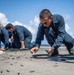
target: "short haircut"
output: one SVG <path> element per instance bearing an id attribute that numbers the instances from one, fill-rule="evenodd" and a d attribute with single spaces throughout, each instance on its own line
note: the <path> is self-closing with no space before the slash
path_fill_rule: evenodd
<path id="1" fill-rule="evenodd" d="M 45 9 L 44 9 L 40 12 L 39 17 L 41 19 L 43 19 L 47 17 L 50 18 L 52 15 L 50 11 L 51 10 Z"/>
<path id="2" fill-rule="evenodd" d="M 6 28 L 7 30 L 13 27 L 14 26 L 10 23 L 9 22 L 6 26 Z"/>

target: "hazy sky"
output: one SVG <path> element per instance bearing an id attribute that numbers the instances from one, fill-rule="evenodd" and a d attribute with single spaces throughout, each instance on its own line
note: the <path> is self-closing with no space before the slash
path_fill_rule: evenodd
<path id="1" fill-rule="evenodd" d="M 0 0 L 0 23 L 1 23 L 5 25 L 9 22 L 13 23 L 15 25 L 19 24 L 24 26 L 30 30 L 32 32 L 33 36 L 33 40 L 35 40 L 36 36 L 37 28 L 39 24 L 39 17 L 38 17 L 41 10 L 45 9 L 49 9 L 52 13 L 53 14 L 59 14 L 63 16 L 65 20 L 66 26 L 66 31 L 71 35 L 74 37 L 74 24 L 73 26 L 74 22 L 74 0 Z M 46 43 L 46 40 L 43 42 Z"/>

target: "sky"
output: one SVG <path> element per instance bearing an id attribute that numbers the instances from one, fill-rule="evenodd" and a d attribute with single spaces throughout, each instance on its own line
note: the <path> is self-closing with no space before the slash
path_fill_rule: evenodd
<path id="1" fill-rule="evenodd" d="M 32 41 L 34 41 L 36 37 L 38 27 L 39 23 L 39 14 L 41 10 L 45 9 L 49 9 L 52 13 L 53 14 L 58 14 L 63 16 L 65 21 L 65 28 L 68 33 L 73 37 L 74 37 L 74 24 L 73 26 L 74 22 L 74 0 L 0 0 L 0 24 L 1 22 L 4 26 L 8 23 L 11 23 L 15 25 L 20 25 L 24 26 L 31 31 L 33 36 Z M 45 44 L 47 44 L 46 38 L 42 43 Z"/>

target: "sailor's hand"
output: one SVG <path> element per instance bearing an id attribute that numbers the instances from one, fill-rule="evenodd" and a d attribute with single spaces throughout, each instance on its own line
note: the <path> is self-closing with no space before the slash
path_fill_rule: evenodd
<path id="1" fill-rule="evenodd" d="M 44 50 L 49 54 L 51 53 L 54 52 L 54 48 L 52 46 L 49 50 Z"/>
<path id="2" fill-rule="evenodd" d="M 34 52 L 36 53 L 38 51 L 38 47 L 34 47 L 30 50 L 31 53 L 35 53 Z"/>
<path id="3" fill-rule="evenodd" d="M 11 38 L 11 42 L 14 42 L 14 40 L 15 39 Z"/>
<path id="4" fill-rule="evenodd" d="M 21 46 L 20 50 L 26 49 L 25 48 L 25 46 Z"/>
<path id="5" fill-rule="evenodd" d="M 6 50 L 4 48 L 0 48 L 0 50 Z"/>
<path id="6" fill-rule="evenodd" d="M 20 50 L 25 49 L 21 47 Z"/>
<path id="7" fill-rule="evenodd" d="M 13 34 L 10 39 L 12 43 L 13 42 L 14 42 Z"/>

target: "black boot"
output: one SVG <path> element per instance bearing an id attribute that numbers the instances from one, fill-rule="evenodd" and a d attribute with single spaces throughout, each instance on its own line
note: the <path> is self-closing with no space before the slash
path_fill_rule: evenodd
<path id="1" fill-rule="evenodd" d="M 53 53 L 52 52 L 51 56 L 58 56 L 59 55 L 58 50 L 55 49 Z"/>
<path id="2" fill-rule="evenodd" d="M 69 54 L 72 54 L 73 49 L 73 45 L 72 44 L 67 46 L 67 51 L 68 49 Z"/>
<path id="3" fill-rule="evenodd" d="M 74 55 L 74 49 L 73 46 L 70 50 L 70 54 Z"/>

